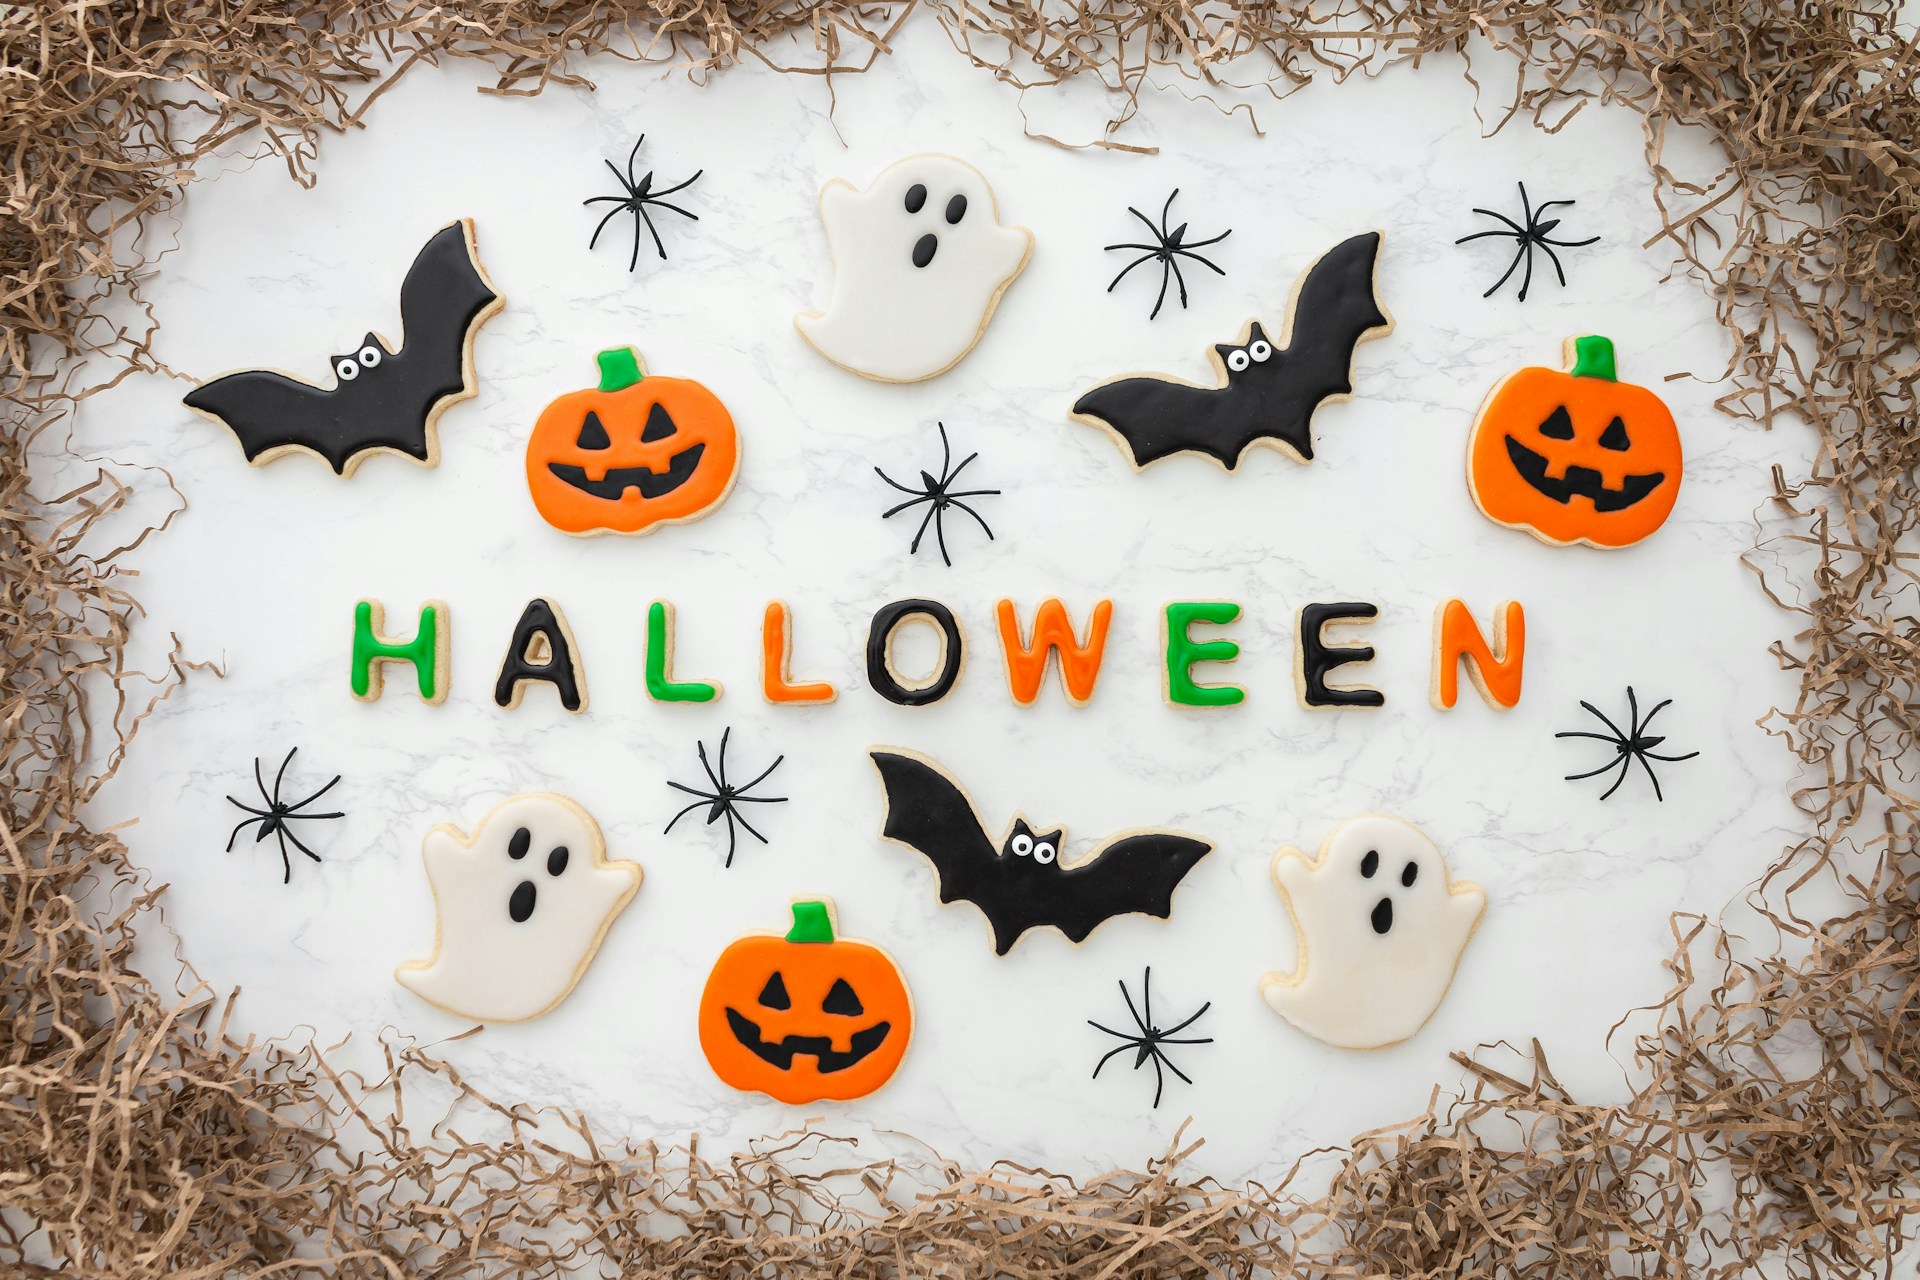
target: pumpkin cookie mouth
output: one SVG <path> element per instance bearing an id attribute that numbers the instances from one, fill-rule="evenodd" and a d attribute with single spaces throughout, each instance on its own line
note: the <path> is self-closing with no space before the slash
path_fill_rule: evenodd
<path id="1" fill-rule="evenodd" d="M 755 1056 L 782 1071 L 791 1070 L 795 1055 L 806 1055 L 815 1058 L 818 1072 L 824 1075 L 849 1069 L 870 1055 L 884 1042 L 891 1031 L 891 1022 L 883 1021 L 853 1035 L 847 1052 L 834 1051 L 829 1037 L 794 1035 L 777 1042 L 764 1041 L 756 1024 L 730 1007 L 725 1010 L 729 1027 L 736 1040 Z"/>
<path id="2" fill-rule="evenodd" d="M 556 462 L 548 463 L 550 473 L 566 484 L 593 497 L 609 501 L 619 501 L 629 489 L 637 488 L 643 499 L 657 499 L 673 492 L 689 481 L 695 474 L 706 447 L 703 442 L 680 452 L 672 458 L 665 473 L 644 466 L 610 467 L 600 481 L 591 480 L 583 467 Z"/>
<path id="3" fill-rule="evenodd" d="M 1634 506 L 1656 490 L 1666 479 L 1664 471 L 1626 476 L 1619 488 L 1605 486 L 1600 471 L 1570 464 L 1562 478 L 1554 479 L 1547 475 L 1548 461 L 1544 456 L 1526 447 L 1509 435 L 1505 441 L 1509 459 L 1516 473 L 1533 489 L 1556 503 L 1567 506 L 1573 497 L 1585 497 L 1599 513 L 1617 512 Z"/>

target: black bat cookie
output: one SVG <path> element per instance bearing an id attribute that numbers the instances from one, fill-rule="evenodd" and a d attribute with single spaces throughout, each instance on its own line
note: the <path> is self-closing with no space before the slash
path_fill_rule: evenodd
<path id="1" fill-rule="evenodd" d="M 1051 925 L 1077 944 L 1110 917 L 1133 912 L 1168 918 L 1172 893 L 1188 871 L 1213 848 L 1208 842 L 1174 832 L 1134 832 L 1111 839 L 1077 865 L 1065 866 L 1058 862 L 1064 830 L 1040 833 L 1017 815 L 1005 839 L 996 846 L 960 785 L 922 756 L 881 748 L 869 753 L 882 778 L 888 806 L 882 835 L 921 853 L 935 866 L 941 902 L 970 901 L 980 909 L 992 927 L 997 954 L 1005 955 L 1027 929 Z"/>
<path id="2" fill-rule="evenodd" d="M 1381 235 L 1371 231 L 1340 243 L 1311 266 L 1297 285 L 1287 313 L 1281 344 L 1274 344 L 1258 320 L 1249 321 L 1236 343 L 1216 345 L 1211 357 L 1220 385 L 1205 387 L 1161 375 L 1124 376 L 1092 387 L 1075 402 L 1070 417 L 1109 430 L 1130 454 L 1137 469 L 1179 452 L 1203 453 L 1232 471 L 1246 450 L 1258 444 L 1272 444 L 1305 463 L 1313 458 L 1312 415 L 1321 402 L 1351 395 L 1351 357 L 1358 342 L 1390 333 L 1393 322 L 1375 296 L 1374 277 Z"/>
<path id="3" fill-rule="evenodd" d="M 395 349 L 371 331 L 356 351 L 331 358 L 335 386 L 325 389 L 275 371 L 256 369 L 227 374 L 201 385 L 183 398 L 187 407 L 225 424 L 238 438 L 250 463 L 262 466 L 288 451 L 303 450 L 319 455 L 338 475 L 347 476 L 371 453 L 390 450 L 431 466 L 437 462 L 436 420 L 445 407 L 476 394 L 470 344 L 480 325 L 504 305 L 475 256 L 473 222 L 466 218 L 442 228 L 421 248 L 401 287 L 402 344 Z"/>

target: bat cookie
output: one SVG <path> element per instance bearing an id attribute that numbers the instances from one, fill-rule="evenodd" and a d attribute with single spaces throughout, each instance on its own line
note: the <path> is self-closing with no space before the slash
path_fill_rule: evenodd
<path id="1" fill-rule="evenodd" d="M 1314 457 L 1311 419 L 1319 404 L 1350 398 L 1352 354 L 1358 342 L 1390 333 L 1394 322 L 1375 296 L 1375 274 L 1382 234 L 1376 231 L 1353 236 L 1327 252 L 1302 275 L 1290 300 L 1279 342 L 1272 340 L 1258 320 L 1250 320 L 1235 343 L 1216 345 L 1210 357 L 1219 383 L 1209 388 L 1161 374 L 1125 375 L 1094 386 L 1079 397 L 1069 415 L 1074 420 L 1108 430 L 1126 451 L 1137 470 L 1179 452 L 1204 454 L 1231 472 L 1249 448 L 1263 444 L 1282 450 L 1301 463 Z"/>
<path id="2" fill-rule="evenodd" d="M 1186 873 L 1213 848 L 1210 843 L 1178 832 L 1134 831 L 1117 834 L 1071 867 L 1058 861 L 1065 830 L 1038 831 L 1017 813 L 1004 839 L 994 842 L 962 787 L 930 759 L 900 749 L 876 748 L 869 753 L 881 776 L 888 806 L 882 836 L 922 853 L 935 867 L 941 902 L 969 901 L 979 908 L 993 929 L 996 954 L 1005 955 L 1028 929 L 1052 926 L 1078 944 L 1109 918 L 1131 912 L 1169 918 L 1172 894 Z"/>
<path id="3" fill-rule="evenodd" d="M 273 370 L 253 369 L 226 374 L 196 387 L 183 401 L 189 408 L 228 427 L 239 440 L 250 463 L 261 466 L 290 451 L 314 453 L 345 478 L 370 454 L 391 451 L 430 467 L 438 463 L 437 418 L 448 406 L 476 394 L 471 342 L 480 325 L 505 305 L 476 257 L 473 222 L 463 218 L 442 228 L 420 249 L 401 287 L 402 344 L 395 348 L 370 330 L 356 351 L 330 359 L 335 384 L 327 389 Z"/>

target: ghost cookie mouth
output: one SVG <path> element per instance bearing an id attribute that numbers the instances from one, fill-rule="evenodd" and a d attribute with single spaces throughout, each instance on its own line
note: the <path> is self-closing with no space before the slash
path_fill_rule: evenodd
<path id="1" fill-rule="evenodd" d="M 705 444 L 697 444 L 673 456 L 665 473 L 643 466 L 609 468 L 601 480 L 593 481 L 583 467 L 556 462 L 548 463 L 549 472 L 564 483 L 593 497 L 609 501 L 618 501 L 630 489 L 637 489 L 643 499 L 657 499 L 677 490 L 695 475 L 705 450 Z"/>
<path id="2" fill-rule="evenodd" d="M 759 1026 L 730 1006 L 725 1011 L 729 1028 L 737 1041 L 756 1057 L 782 1071 L 791 1070 L 795 1055 L 813 1056 L 820 1074 L 831 1074 L 849 1069 L 866 1058 L 880 1047 L 892 1030 L 891 1022 L 883 1021 L 851 1036 L 849 1051 L 834 1051 L 830 1037 L 820 1036 L 792 1035 L 774 1043 L 763 1039 Z"/>
<path id="3" fill-rule="evenodd" d="M 1533 489 L 1556 503 L 1567 506 L 1573 497 L 1583 497 L 1591 501 L 1596 512 L 1607 513 L 1622 511 L 1637 504 L 1660 487 L 1667 477 L 1663 471 L 1627 476 L 1618 489 L 1604 485 L 1600 471 L 1569 464 L 1563 477 L 1556 480 L 1547 475 L 1548 462 L 1545 457 L 1521 444 L 1510 435 L 1505 441 L 1509 459 L 1516 473 Z"/>

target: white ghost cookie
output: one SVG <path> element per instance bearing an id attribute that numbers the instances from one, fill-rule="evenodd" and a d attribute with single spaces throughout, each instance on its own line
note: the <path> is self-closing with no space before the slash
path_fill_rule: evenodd
<path id="1" fill-rule="evenodd" d="M 1328 837 L 1313 862 L 1296 849 L 1282 849 L 1273 860 L 1273 874 L 1294 923 L 1299 957 L 1291 974 L 1269 973 L 1262 978 L 1262 995 L 1274 1010 L 1305 1033 L 1340 1048 L 1380 1049 L 1411 1037 L 1429 1020 L 1449 988 L 1463 951 L 1486 908 L 1485 891 L 1471 882 L 1450 880 L 1446 863 L 1433 842 L 1419 829 L 1392 817 L 1369 813 L 1340 824 Z"/>
<path id="2" fill-rule="evenodd" d="M 984 177 L 970 165 L 947 155 L 925 154 L 904 158 L 883 171 L 864 192 L 837 178 L 824 187 L 819 204 L 835 272 L 825 311 L 796 315 L 795 324 L 802 336 L 832 362 L 871 380 L 906 383 L 932 378 L 955 365 L 977 344 L 1003 293 L 1025 266 L 1034 243 L 1030 230 L 1001 225 L 994 196 Z"/>
<path id="3" fill-rule="evenodd" d="M 572 800 L 550 793 L 529 793 L 511 797 L 486 814 L 469 838 L 452 825 L 437 825 L 425 836 L 423 855 L 436 910 L 438 936 L 427 960 L 406 962 L 395 971 L 396 980 L 422 998 L 453 1014 L 486 1022 L 521 1021 L 547 1012 L 567 996 L 592 960 L 610 924 L 636 892 L 643 874 L 635 862 L 607 860 L 601 831 L 592 817 Z"/>

